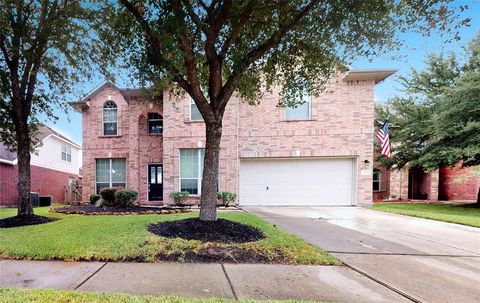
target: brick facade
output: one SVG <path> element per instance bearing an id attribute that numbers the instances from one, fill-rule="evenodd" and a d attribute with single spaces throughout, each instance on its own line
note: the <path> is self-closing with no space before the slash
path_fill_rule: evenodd
<path id="1" fill-rule="evenodd" d="M 31 191 L 37 193 L 41 196 L 48 195 L 52 195 L 52 203 L 63 203 L 65 200 L 65 192 L 68 186 L 69 178 L 73 181 L 78 180 L 78 175 L 36 166 L 31 165 Z"/>
<path id="2" fill-rule="evenodd" d="M 220 190 L 239 193 L 239 165 L 241 159 L 257 157 L 269 158 L 284 157 L 345 157 L 355 159 L 356 167 L 355 203 L 370 203 L 372 198 L 373 128 L 373 96 L 374 80 L 365 80 L 345 81 L 339 76 L 329 82 L 325 92 L 312 100 L 311 119 L 302 121 L 285 121 L 285 109 L 277 107 L 280 97 L 278 90 L 264 94 L 259 105 L 250 106 L 234 95 L 227 106 L 224 118 L 220 157 Z M 172 203 L 169 193 L 180 189 L 179 169 L 180 148 L 203 148 L 205 144 L 205 126 L 203 122 L 190 121 L 190 105 L 188 96 L 174 96 L 164 91 L 163 97 L 156 100 L 146 100 L 138 90 L 121 90 L 112 85 L 103 86 L 82 101 L 73 106 L 83 114 L 83 200 L 88 202 L 90 194 L 95 192 L 95 158 L 125 158 L 127 165 L 127 187 L 137 189 L 140 193 L 140 203 L 156 205 Z M 163 163 L 163 202 L 148 201 L 147 180 L 147 163 Z M 114 101 L 118 107 L 118 136 L 105 138 L 102 134 L 102 106 L 108 100 Z M 148 135 L 146 116 L 151 112 L 163 114 L 163 135 Z M 191 201 L 199 201 L 194 196 Z"/>
<path id="3" fill-rule="evenodd" d="M 0 206 L 13 206 L 17 204 L 18 198 L 17 179 L 18 181 L 18 171 L 17 166 L 13 165 L 0 163 Z"/>
<path id="4" fill-rule="evenodd" d="M 68 179 L 76 180 L 78 179 L 78 175 L 68 173 L 31 165 L 31 191 L 37 193 L 42 196 L 45 195 L 51 195 L 52 197 L 53 203 L 63 203 L 65 199 L 65 191 L 68 185 Z M 16 206 L 18 201 L 18 191 L 17 187 L 18 181 L 18 169 L 16 165 L 9 165 L 0 163 L 0 206 Z"/>
<path id="5" fill-rule="evenodd" d="M 476 201 L 478 190 L 480 186 L 480 171 L 478 166 L 466 168 L 454 167 L 443 167 L 432 172 L 424 172 L 418 169 L 389 170 L 390 177 L 388 181 L 390 190 L 390 197 L 394 199 L 408 200 L 409 199 L 414 200 L 423 199 L 435 201 L 437 200 L 452 201 Z M 383 196 L 374 196 L 374 201 L 380 201 L 384 199 Z M 418 193 L 426 194 L 426 197 L 422 197 Z"/>
<path id="6" fill-rule="evenodd" d="M 163 114 L 162 99 L 143 100 L 142 91 L 134 90 L 130 95 L 127 91 L 122 93 L 113 87 L 107 87 L 91 97 L 89 109 L 83 112 L 83 146 L 82 191 L 83 201 L 89 201 L 89 195 L 96 192 L 95 167 L 95 159 L 108 158 L 125 158 L 127 163 L 126 172 L 127 176 L 126 187 L 138 190 L 143 204 L 148 204 L 147 189 L 147 163 L 163 163 L 163 156 L 162 135 L 149 135 L 147 127 L 147 116 L 148 112 Z M 118 127 L 117 136 L 103 136 L 103 105 L 108 100 L 115 102 L 117 106 Z"/>
<path id="7" fill-rule="evenodd" d="M 439 182 L 439 199 L 444 200 L 471 201 L 476 201 L 478 190 L 480 186 L 480 168 L 478 167 L 461 168 L 457 167 L 449 168 L 445 167 L 440 169 Z"/>

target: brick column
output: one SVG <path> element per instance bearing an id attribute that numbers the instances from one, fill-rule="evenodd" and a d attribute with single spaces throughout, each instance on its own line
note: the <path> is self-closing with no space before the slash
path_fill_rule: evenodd
<path id="1" fill-rule="evenodd" d="M 430 192 L 428 198 L 430 200 L 438 200 L 439 194 L 439 170 L 435 170 L 435 171 L 430 172 Z"/>

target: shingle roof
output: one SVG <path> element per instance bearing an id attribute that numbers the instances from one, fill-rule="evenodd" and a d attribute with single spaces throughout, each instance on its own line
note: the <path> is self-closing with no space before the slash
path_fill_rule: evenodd
<path id="1" fill-rule="evenodd" d="M 41 141 L 43 140 L 50 135 L 54 135 L 59 137 L 64 140 L 76 146 L 78 146 L 78 144 L 77 144 L 68 138 L 58 132 L 47 126 L 43 125 L 39 127 L 38 139 Z M 10 152 L 4 143 L 0 141 L 0 160 L 4 160 L 11 161 L 16 160 L 17 156 L 15 152 Z"/>
<path id="2" fill-rule="evenodd" d="M 39 132 L 38 139 L 41 140 L 45 139 L 48 136 L 53 134 L 69 142 L 74 145 L 79 145 L 68 138 L 56 131 L 47 126 L 42 125 L 42 126 L 39 127 Z"/>

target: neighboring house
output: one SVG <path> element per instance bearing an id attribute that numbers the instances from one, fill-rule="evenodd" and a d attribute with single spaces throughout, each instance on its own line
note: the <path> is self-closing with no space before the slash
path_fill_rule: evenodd
<path id="1" fill-rule="evenodd" d="M 294 109 L 277 107 L 280 97 L 278 90 L 271 93 L 265 93 L 258 106 L 250 106 L 234 95 L 230 101 L 225 112 L 220 155 L 219 190 L 239 193 L 239 204 L 282 205 L 353 205 L 372 202 L 372 178 L 374 129 L 371 122 L 374 118 L 374 86 L 395 72 L 394 70 L 353 70 L 329 80 L 325 92 L 318 97 L 305 97 L 305 103 Z M 83 115 L 83 201 L 88 201 L 90 195 L 105 187 L 116 186 L 138 189 L 140 204 L 157 205 L 174 203 L 168 195 L 174 191 L 189 191 L 192 203 L 198 201 L 200 196 L 205 140 L 205 126 L 196 106 L 187 95 L 176 97 L 165 91 L 162 96 L 151 99 L 145 98 L 140 89 L 120 89 L 110 83 L 104 83 L 80 101 L 70 104 Z"/>
<path id="2" fill-rule="evenodd" d="M 81 147 L 64 136 L 48 127 L 42 125 L 39 130 L 38 138 L 41 143 L 36 152 L 31 154 L 31 191 L 37 193 L 41 196 L 51 196 L 53 203 L 65 202 L 65 191 L 69 185 L 79 179 L 79 175 Z M 0 206 L 13 206 L 17 204 L 18 200 L 18 192 L 17 188 L 18 178 L 17 157 L 15 153 L 11 152 L 0 141 Z"/>
<path id="3" fill-rule="evenodd" d="M 420 168 L 417 167 L 398 170 L 388 170 L 380 165 L 375 164 L 373 186 L 374 194 L 374 201 L 382 201 L 388 198 L 392 200 L 424 200 L 463 201 L 476 201 L 478 190 L 480 186 L 480 169 L 478 166 L 466 168 L 454 167 L 443 167 L 438 170 L 431 172 L 425 172 Z M 376 185 L 376 180 L 381 180 L 380 185 Z"/>
<path id="4" fill-rule="evenodd" d="M 388 169 L 380 163 L 374 160 L 373 181 L 372 185 L 373 191 L 373 200 L 377 202 L 388 200 L 396 201 L 399 200 L 430 200 L 434 201 L 439 200 L 447 201 L 451 200 L 460 201 L 476 201 L 478 189 L 480 186 L 480 166 L 461 168 L 459 166 L 453 167 L 443 167 L 432 172 L 425 172 L 421 168 L 417 167 L 398 169 Z M 382 155 L 375 148 L 374 155 L 375 160 Z"/>

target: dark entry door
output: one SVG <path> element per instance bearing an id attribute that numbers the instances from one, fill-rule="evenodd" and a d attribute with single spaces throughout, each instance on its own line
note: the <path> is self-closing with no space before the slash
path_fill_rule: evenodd
<path id="1" fill-rule="evenodd" d="M 163 166 L 160 164 L 148 164 L 148 201 L 159 201 L 163 200 Z"/>

